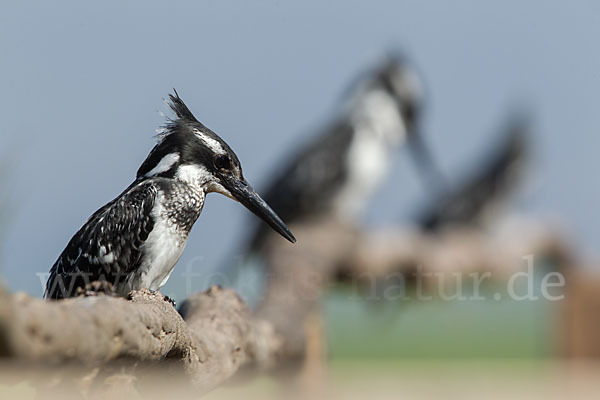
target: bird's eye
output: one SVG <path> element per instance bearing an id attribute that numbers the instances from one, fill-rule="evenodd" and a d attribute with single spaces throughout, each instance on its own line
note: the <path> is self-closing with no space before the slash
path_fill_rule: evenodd
<path id="1" fill-rule="evenodd" d="M 230 158 L 226 155 L 217 155 L 214 160 L 214 164 L 217 169 L 229 169 L 231 166 L 231 162 Z"/>

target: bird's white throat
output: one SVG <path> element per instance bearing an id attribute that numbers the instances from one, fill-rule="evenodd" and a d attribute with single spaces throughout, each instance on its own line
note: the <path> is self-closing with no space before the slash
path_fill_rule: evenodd
<path id="1" fill-rule="evenodd" d="M 406 137 L 407 132 L 406 125 L 399 110 L 397 101 L 388 93 L 379 89 L 366 91 L 357 96 L 351 105 L 351 122 L 353 126 L 360 130 L 367 130 L 370 137 L 374 140 L 384 141 L 386 146 L 398 146 Z"/>

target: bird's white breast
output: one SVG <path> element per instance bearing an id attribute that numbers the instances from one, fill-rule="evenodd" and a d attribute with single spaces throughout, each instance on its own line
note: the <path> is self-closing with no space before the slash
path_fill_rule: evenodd
<path id="1" fill-rule="evenodd" d="M 384 144 L 380 142 L 368 137 L 368 135 L 358 130 L 349 150 L 346 162 L 347 164 L 347 177 L 344 185 L 336 197 L 334 206 L 336 210 L 341 217 L 354 221 L 360 214 L 374 191 L 380 184 L 387 172 L 389 163 L 390 151 Z"/>
<path id="2" fill-rule="evenodd" d="M 406 129 L 395 102 L 390 96 L 381 91 L 374 91 L 365 95 L 355 107 L 352 117 L 352 122 L 355 132 L 346 160 L 347 179 L 342 189 L 336 197 L 334 208 L 341 217 L 353 221 L 358 218 L 376 189 L 378 188 L 389 169 L 391 154 L 403 140 L 406 133 Z"/>
<path id="3" fill-rule="evenodd" d="M 130 284 L 132 289 L 147 288 L 154 290 L 158 290 L 166 283 L 182 254 L 186 244 L 188 235 L 177 228 L 177 224 L 168 217 L 162 204 L 162 196 L 160 193 L 153 211 L 153 216 L 155 220 L 154 228 L 149 235 L 143 246 L 144 257 L 144 261 L 137 272 L 133 275 Z"/>

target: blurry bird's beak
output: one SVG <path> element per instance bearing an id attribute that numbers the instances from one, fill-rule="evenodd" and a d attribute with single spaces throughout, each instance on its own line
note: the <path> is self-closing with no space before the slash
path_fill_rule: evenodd
<path id="1" fill-rule="evenodd" d="M 245 180 L 239 180 L 232 177 L 228 177 L 222 181 L 223 185 L 233 196 L 239 202 L 269 225 L 273 229 L 286 239 L 292 243 L 296 242 L 295 237 L 280 218 L 270 207 L 254 190 Z"/>
<path id="2" fill-rule="evenodd" d="M 445 179 L 426 144 L 420 131 L 416 130 L 408 137 L 408 143 L 415 162 L 419 171 L 423 176 L 426 185 L 438 193 L 443 193 L 446 188 L 446 183 Z"/>

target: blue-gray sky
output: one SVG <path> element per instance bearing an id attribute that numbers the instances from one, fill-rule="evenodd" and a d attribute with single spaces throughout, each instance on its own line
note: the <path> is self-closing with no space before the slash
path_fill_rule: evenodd
<path id="1" fill-rule="evenodd" d="M 427 84 L 429 99 L 425 122 L 429 142 L 444 169 L 454 176 L 490 144 L 499 124 L 515 103 L 527 105 L 535 116 L 536 146 L 535 182 L 518 203 L 523 211 L 560 219 L 591 253 L 598 247 L 600 190 L 598 179 L 600 139 L 600 54 L 597 43 L 600 32 L 600 3 L 591 1 L 383 1 L 212 1 L 112 1 L 84 2 L 4 1 L 0 15 L 0 113 L 2 120 L 0 154 L 12 162 L 13 183 L 9 186 L 16 201 L 15 215 L 4 240 L 1 275 L 10 287 L 41 295 L 42 289 L 36 273 L 47 271 L 75 231 L 99 207 L 110 200 L 132 181 L 135 171 L 153 145 L 155 129 L 165 121 L 158 112 L 165 109 L 162 100 L 174 86 L 199 118 L 231 144 L 243 162 L 247 179 L 258 188 L 288 150 L 330 118 L 347 83 L 391 48 L 403 49 L 420 69 Z M 232 251 L 249 216 L 242 207 L 218 195 L 211 195 L 188 243 L 187 249 L 165 290 L 173 292 L 184 287 L 181 275 L 188 264 L 197 272 L 210 270 Z M 368 218 L 373 224 L 407 215 L 425 195 L 405 154 L 400 153 L 388 186 L 381 191 Z"/>

